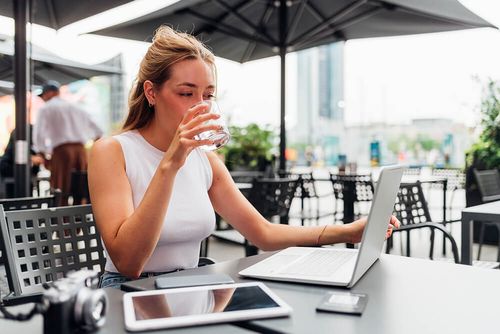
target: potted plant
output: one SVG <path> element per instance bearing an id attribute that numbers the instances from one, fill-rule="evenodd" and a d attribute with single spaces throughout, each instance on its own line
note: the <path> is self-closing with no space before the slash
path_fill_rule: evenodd
<path id="1" fill-rule="evenodd" d="M 274 132 L 267 127 L 259 127 L 255 122 L 243 127 L 235 126 L 229 126 L 229 130 L 231 134 L 231 141 L 223 147 L 220 152 L 224 157 L 225 163 L 229 170 L 258 170 L 263 171 L 273 162 Z"/>
<path id="2" fill-rule="evenodd" d="M 481 170 L 488 169 L 500 168 L 500 83 L 490 80 L 486 86 L 480 109 L 482 116 L 481 123 L 482 131 L 478 139 L 466 153 L 466 206 L 474 206 L 482 203 L 481 197 L 476 182 L 473 171 L 475 169 Z M 485 242 L 490 243 L 497 243 L 497 235 L 495 229 L 488 230 L 488 227 L 485 232 Z M 474 224 L 474 238 L 476 241 L 479 228 L 478 224 Z"/>

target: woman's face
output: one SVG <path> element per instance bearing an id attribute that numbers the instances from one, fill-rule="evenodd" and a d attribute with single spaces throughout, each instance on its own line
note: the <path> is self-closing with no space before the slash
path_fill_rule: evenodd
<path id="1" fill-rule="evenodd" d="M 156 116 L 161 123 L 176 126 L 180 123 L 184 114 L 194 105 L 204 100 L 213 99 L 215 92 L 215 81 L 213 67 L 200 59 L 192 59 L 182 61 L 172 66 L 171 78 L 165 82 L 155 94 L 155 104 Z"/>

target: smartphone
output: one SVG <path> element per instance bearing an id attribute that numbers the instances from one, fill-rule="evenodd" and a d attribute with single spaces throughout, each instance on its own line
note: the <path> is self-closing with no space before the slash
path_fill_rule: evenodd
<path id="1" fill-rule="evenodd" d="M 187 287 L 208 285 L 225 284 L 234 283 L 234 281 L 231 277 L 226 274 L 206 274 L 202 275 L 198 275 L 178 276 L 168 277 L 168 276 L 156 278 L 155 283 L 155 287 L 158 289 L 166 289 L 183 287 Z"/>
<path id="2" fill-rule="evenodd" d="M 368 298 L 366 294 L 355 293 L 347 292 L 328 292 L 322 300 L 316 309 L 319 311 L 341 313 L 345 313 L 352 314 L 361 315 L 367 303 Z"/>

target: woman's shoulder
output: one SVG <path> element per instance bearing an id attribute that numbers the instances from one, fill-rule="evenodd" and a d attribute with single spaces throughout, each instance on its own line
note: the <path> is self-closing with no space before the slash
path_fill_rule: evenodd
<path id="1" fill-rule="evenodd" d="M 100 156 L 102 155 L 110 157 L 118 157 L 122 155 L 122 151 L 121 146 L 118 140 L 114 137 L 102 137 L 93 144 L 91 152 L 91 156 Z"/>

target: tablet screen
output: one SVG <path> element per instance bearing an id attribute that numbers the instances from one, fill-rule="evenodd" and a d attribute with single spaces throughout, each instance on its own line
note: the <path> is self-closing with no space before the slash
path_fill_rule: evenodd
<path id="1" fill-rule="evenodd" d="M 291 309 L 263 284 L 258 282 L 243 283 L 168 289 L 126 293 L 123 298 L 124 303 L 125 323 L 129 331 L 177 327 L 205 324 L 285 316 L 290 313 Z"/>
<path id="2" fill-rule="evenodd" d="M 162 318 L 210 313 L 225 312 L 278 307 L 279 305 L 271 298 L 258 285 L 232 288 L 203 290 L 199 291 L 183 291 L 171 292 L 165 291 L 160 294 L 132 297 L 132 301 L 136 320 L 148 320 Z"/>

